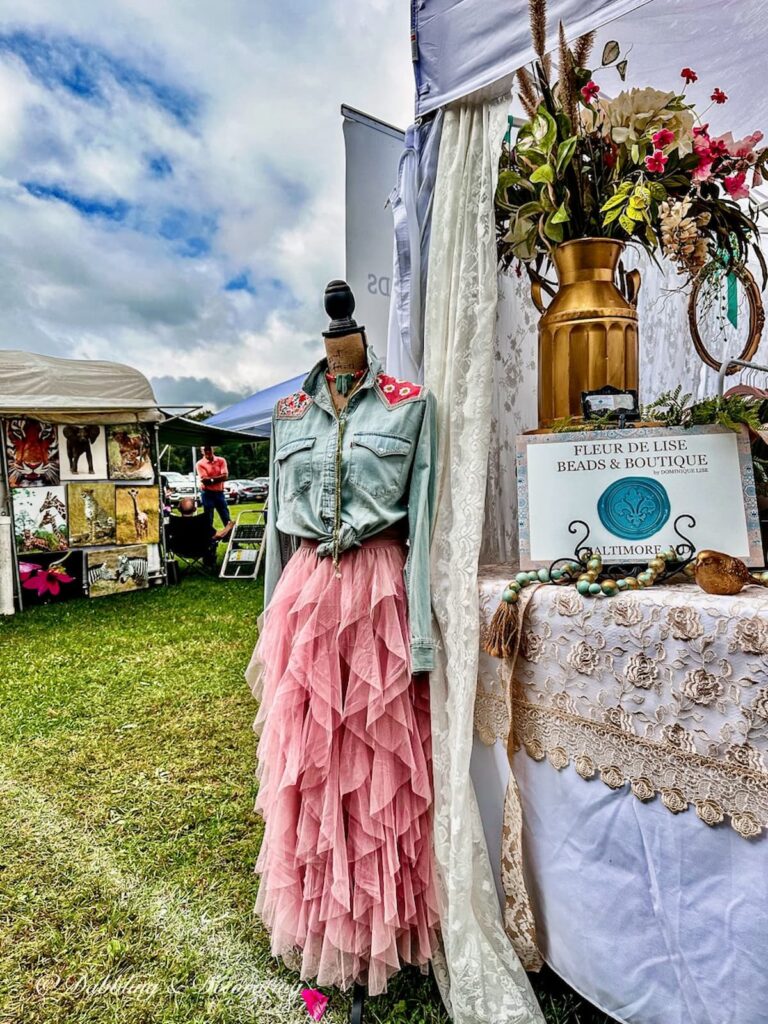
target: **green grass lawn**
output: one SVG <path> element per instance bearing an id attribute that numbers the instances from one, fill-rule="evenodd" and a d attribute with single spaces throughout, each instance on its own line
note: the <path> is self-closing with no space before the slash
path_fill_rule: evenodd
<path id="1" fill-rule="evenodd" d="M 0 1021 L 22 1024 L 232 1024 L 307 1021 L 297 977 L 270 957 L 266 934 L 252 911 L 257 881 L 253 871 L 261 835 L 261 823 L 253 811 L 255 742 L 251 727 L 256 707 L 242 677 L 255 640 L 262 584 L 189 576 L 177 587 L 36 608 L 0 623 Z M 437 1024 L 447 1021 L 432 981 L 410 971 L 397 976 L 389 994 L 370 1003 L 370 1024 Z M 535 982 L 552 1024 L 597 1024 L 604 1021 L 549 975 Z M 326 1021 L 335 1024 L 348 1018 L 347 998 L 334 992 Z"/>

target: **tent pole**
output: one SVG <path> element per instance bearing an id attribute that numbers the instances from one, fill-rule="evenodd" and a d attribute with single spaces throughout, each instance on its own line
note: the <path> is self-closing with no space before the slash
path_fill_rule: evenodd
<path id="1" fill-rule="evenodd" d="M 161 463 L 162 455 L 159 442 L 159 425 L 156 421 L 153 426 L 156 469 L 158 492 L 159 520 L 158 518 L 158 541 L 161 571 L 163 576 L 164 585 L 168 586 L 168 575 L 166 557 L 164 510 L 164 499 L 162 479 L 162 467 Z"/>
<path id="2" fill-rule="evenodd" d="M 192 446 L 192 469 L 194 492 L 195 504 L 197 507 L 198 499 L 198 485 L 196 468 L 197 460 L 196 454 L 197 450 L 196 446 Z"/>
<path id="3" fill-rule="evenodd" d="M 16 546 L 16 529 L 14 507 L 12 497 L 13 493 L 10 483 L 7 454 L 6 424 L 4 421 L 0 435 L 0 464 L 2 468 L 2 474 L 7 497 L 8 512 L 11 520 L 11 536 L 10 540 L 14 582 L 14 592 L 19 611 L 23 611 L 23 603 L 22 590 L 19 569 L 19 561 Z"/>

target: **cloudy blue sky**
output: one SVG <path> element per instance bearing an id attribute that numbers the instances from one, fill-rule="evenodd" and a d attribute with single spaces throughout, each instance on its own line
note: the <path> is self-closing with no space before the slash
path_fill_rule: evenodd
<path id="1" fill-rule="evenodd" d="M 407 0 L 64 0 L 0 1 L 0 346 L 69 357 L 115 359 L 134 365 L 152 378 L 160 401 L 204 403 L 214 408 L 302 371 L 319 354 L 323 287 L 327 279 L 343 275 L 343 145 L 339 107 L 343 101 L 403 127 L 412 119 Z"/>

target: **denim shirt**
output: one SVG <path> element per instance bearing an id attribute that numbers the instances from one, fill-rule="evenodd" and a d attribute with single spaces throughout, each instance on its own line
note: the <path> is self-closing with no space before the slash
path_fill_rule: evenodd
<path id="1" fill-rule="evenodd" d="M 319 541 L 318 556 L 335 558 L 341 573 L 345 572 L 343 552 L 399 522 L 407 527 L 408 545 L 405 574 L 411 636 L 412 672 L 430 671 L 433 667 L 434 645 L 431 622 L 429 547 L 435 495 L 435 404 L 433 395 L 421 386 L 383 375 L 379 359 L 367 348 L 368 371 L 345 408 L 337 415 L 325 375 L 328 360 L 319 362 L 305 380 L 303 390 L 279 401 L 273 413 L 270 467 L 270 492 L 267 528 L 265 602 L 268 604 L 283 568 L 280 534 Z"/>

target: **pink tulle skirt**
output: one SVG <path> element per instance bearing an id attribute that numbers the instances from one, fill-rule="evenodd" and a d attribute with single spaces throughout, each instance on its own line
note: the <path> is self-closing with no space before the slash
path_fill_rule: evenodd
<path id="1" fill-rule="evenodd" d="M 374 539 L 342 556 L 340 580 L 330 558 L 317 558 L 313 545 L 304 543 L 286 567 L 271 600 L 247 677 L 261 706 L 256 720 L 260 787 L 256 806 L 265 820 L 265 833 L 256 869 L 261 876 L 256 908 L 271 934 L 272 953 L 320 984 L 346 988 L 356 981 L 366 985 L 372 995 L 385 991 L 388 978 L 406 962 L 425 968 L 437 946 L 438 915 L 433 876 L 431 825 L 432 783 L 428 678 L 411 676 L 408 626 L 403 574 L 405 552 L 401 542 Z"/>

